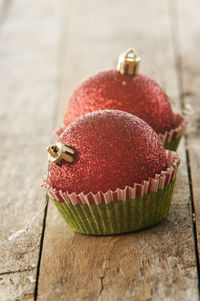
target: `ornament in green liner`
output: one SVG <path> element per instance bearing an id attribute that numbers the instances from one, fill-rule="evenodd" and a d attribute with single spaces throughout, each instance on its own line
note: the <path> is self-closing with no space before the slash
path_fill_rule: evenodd
<path id="1" fill-rule="evenodd" d="M 151 126 L 160 137 L 164 145 L 166 141 L 161 138 L 166 133 L 168 137 L 174 130 L 177 132 L 173 137 L 172 143 L 176 138 L 180 136 L 181 124 L 184 119 L 182 115 L 173 112 L 169 98 L 163 90 L 154 80 L 139 72 L 140 63 L 142 59 L 133 48 L 127 50 L 119 56 L 117 67 L 116 69 L 104 70 L 93 75 L 84 80 L 75 90 L 67 102 L 67 104 L 64 115 L 64 125 L 66 126 L 81 116 L 97 110 L 121 110 L 132 114 L 141 118 Z M 56 132 L 55 136 L 60 134 L 63 131 L 60 129 Z M 175 149 L 170 147 L 170 145 L 168 149 Z M 180 118 L 175 118 L 179 115 Z"/>
<path id="2" fill-rule="evenodd" d="M 107 235 L 135 231 L 159 222 L 167 215 L 170 206 L 176 174 L 180 161 L 176 153 L 165 150 L 158 136 L 149 125 L 134 115 L 122 111 L 112 110 L 104 110 L 90 113 L 80 118 L 68 126 L 59 138 L 58 142 L 48 148 L 50 165 L 46 186 L 50 196 L 54 199 L 55 204 L 69 225 L 77 232 L 96 235 Z"/>
<path id="3" fill-rule="evenodd" d="M 110 235 L 137 231 L 151 226 L 160 222 L 168 215 L 172 198 L 175 183 L 174 179 L 170 184 L 162 189 L 160 189 L 156 192 L 153 192 L 142 197 L 138 197 L 124 201 L 111 202 L 107 204 L 103 203 L 97 204 L 94 203 L 90 205 L 86 204 L 82 205 L 78 204 L 75 205 L 63 202 L 62 203 L 51 198 L 60 213 L 69 226 L 76 232 L 91 235 Z"/>

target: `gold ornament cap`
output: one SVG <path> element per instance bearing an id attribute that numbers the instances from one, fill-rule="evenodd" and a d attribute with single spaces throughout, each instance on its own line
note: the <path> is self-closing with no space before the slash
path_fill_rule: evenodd
<path id="1" fill-rule="evenodd" d="M 125 74 L 131 76 L 133 76 L 137 74 L 139 69 L 139 66 L 141 59 L 137 54 L 137 52 L 132 48 L 127 50 L 119 56 L 117 66 L 117 70 L 120 74 L 124 75 Z"/>
<path id="2" fill-rule="evenodd" d="M 74 159 L 75 151 L 72 147 L 65 145 L 60 142 L 58 142 L 54 145 L 52 145 L 48 147 L 47 148 L 48 154 L 49 152 L 48 159 L 50 161 L 48 162 L 57 164 L 63 159 L 69 163 L 73 163 Z"/>

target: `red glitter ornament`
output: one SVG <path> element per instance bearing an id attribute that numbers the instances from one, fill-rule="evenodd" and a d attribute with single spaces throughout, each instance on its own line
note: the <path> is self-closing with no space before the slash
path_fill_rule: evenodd
<path id="1" fill-rule="evenodd" d="M 126 61 L 122 61 L 124 70 L 121 70 L 121 65 L 118 71 L 114 70 L 109 70 L 100 72 L 90 77 L 84 81 L 82 83 L 73 93 L 68 102 L 64 117 L 64 124 L 67 125 L 79 117 L 89 112 L 98 110 L 113 109 L 125 111 L 133 114 L 139 117 L 145 121 L 159 134 L 163 134 L 167 131 L 170 131 L 173 127 L 173 114 L 169 100 L 165 93 L 157 83 L 143 74 L 136 74 L 137 69 L 129 69 L 131 67 L 136 67 L 129 64 L 135 62 L 134 60 Z M 137 61 L 137 68 L 139 61 Z"/>
<path id="2" fill-rule="evenodd" d="M 52 163 L 50 167 L 49 177 L 52 187 L 64 191 L 79 193 L 83 192 L 87 193 L 91 192 L 95 193 L 99 191 L 105 192 L 109 190 L 114 190 L 118 188 L 124 189 L 127 185 L 131 186 L 135 183 L 140 183 L 145 180 L 166 169 L 167 165 L 166 153 L 158 136 L 147 123 L 133 115 L 122 111 L 112 110 L 106 110 L 90 113 L 78 119 L 67 127 L 59 138 L 59 140 L 62 144 L 70 146 L 75 150 L 76 156 L 72 165 L 63 160 L 61 166 Z"/>

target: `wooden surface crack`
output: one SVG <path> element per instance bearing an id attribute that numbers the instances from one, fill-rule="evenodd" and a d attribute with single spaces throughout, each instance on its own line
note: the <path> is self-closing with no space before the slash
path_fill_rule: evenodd
<path id="1" fill-rule="evenodd" d="M 13 274 L 24 272 L 26 272 L 34 270 L 36 267 L 35 266 L 31 267 L 31 266 L 25 269 L 21 269 L 13 271 L 9 271 L 0 273 L 0 276 L 8 275 Z"/>
<path id="2" fill-rule="evenodd" d="M 104 274 L 101 276 L 99 276 L 100 280 L 100 286 L 99 297 L 101 295 L 104 289 L 104 283 L 103 283 L 105 276 L 105 271 Z"/>
<path id="3" fill-rule="evenodd" d="M 34 299 L 35 301 L 37 300 L 38 290 L 39 277 L 40 273 L 40 268 L 42 253 L 44 237 L 45 229 L 46 225 L 46 221 L 48 206 L 48 201 L 49 199 L 47 195 L 46 196 L 46 204 L 44 212 L 43 224 L 41 238 L 39 254 L 37 268 L 36 282 L 34 295 Z"/>
<path id="4" fill-rule="evenodd" d="M 188 143 L 187 136 L 186 138 L 186 155 L 188 171 L 189 186 L 190 192 L 191 207 L 192 213 L 191 220 L 192 218 L 193 231 L 194 237 L 195 253 L 197 270 L 198 278 L 199 299 L 200 301 L 200 261 L 198 245 L 198 234 L 196 220 L 196 216 L 194 200 L 192 182 L 191 170 L 190 163 L 190 159 L 189 152 L 187 148 Z"/>

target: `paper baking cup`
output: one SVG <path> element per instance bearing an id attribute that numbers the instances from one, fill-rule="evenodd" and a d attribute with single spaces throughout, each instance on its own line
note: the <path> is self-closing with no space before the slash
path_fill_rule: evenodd
<path id="1" fill-rule="evenodd" d="M 170 151 L 166 151 L 168 163 L 168 167 L 167 170 L 155 175 L 154 178 L 150 178 L 149 181 L 145 181 L 141 184 L 134 184 L 132 187 L 128 186 L 123 189 L 110 190 L 105 193 L 101 192 L 94 194 L 91 192 L 87 194 L 80 193 L 80 194 L 64 192 L 55 189 L 51 187 L 51 182 L 44 184 L 50 197 L 61 214 L 70 227 L 76 232 L 92 235 L 109 235 L 135 231 L 139 230 L 158 223 L 166 217 L 169 211 L 173 193 L 176 175 L 180 161 L 178 155 L 174 152 Z"/>
<path id="2" fill-rule="evenodd" d="M 182 136 L 185 130 L 186 126 L 186 121 L 182 115 L 178 114 L 174 114 L 174 129 L 173 129 L 169 131 L 165 132 L 165 134 L 158 134 L 158 135 L 162 142 L 165 148 L 166 149 L 174 151 L 176 151 L 180 142 Z"/>

